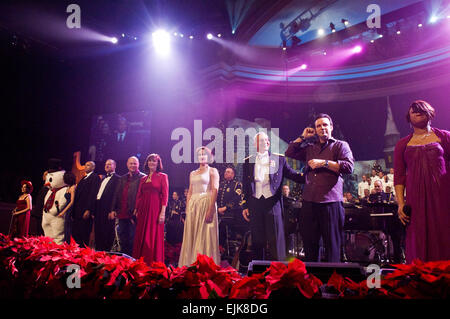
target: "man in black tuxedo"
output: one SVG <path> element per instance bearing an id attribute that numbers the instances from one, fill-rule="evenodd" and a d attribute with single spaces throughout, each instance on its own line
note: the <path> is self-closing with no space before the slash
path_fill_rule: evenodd
<path id="1" fill-rule="evenodd" d="M 115 221 L 110 219 L 109 216 L 112 210 L 112 205 L 113 199 L 120 177 L 115 173 L 116 167 L 116 163 L 113 159 L 108 159 L 105 164 L 105 169 L 106 175 L 102 178 L 98 193 L 97 193 L 95 206 L 94 217 L 95 245 L 97 251 L 110 251 L 113 244 L 115 233 Z"/>
<path id="2" fill-rule="evenodd" d="M 90 235 L 92 228 L 92 219 L 95 206 L 96 195 L 97 195 L 100 183 L 100 177 L 94 172 L 95 168 L 95 164 L 92 160 L 85 163 L 85 171 L 86 175 L 81 179 L 76 188 L 72 213 L 73 219 L 72 236 L 80 246 L 88 246 L 89 244 Z"/>
<path id="3" fill-rule="evenodd" d="M 303 174 L 295 171 L 288 165 L 284 156 L 279 154 L 269 153 L 270 142 L 267 134 L 263 132 L 259 132 L 255 137 L 255 145 L 257 150 L 257 154 L 246 158 L 243 167 L 243 193 L 244 191 L 243 215 L 246 220 L 250 222 L 250 226 L 252 238 L 252 248 L 256 259 L 265 259 L 265 251 L 268 246 L 271 260 L 277 260 L 284 261 L 286 258 L 286 245 L 284 232 L 282 191 L 283 179 L 287 178 L 299 183 L 304 183 L 304 178 Z"/>

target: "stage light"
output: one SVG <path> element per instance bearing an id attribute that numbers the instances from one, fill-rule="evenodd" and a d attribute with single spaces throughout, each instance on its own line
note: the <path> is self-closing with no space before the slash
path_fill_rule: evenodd
<path id="1" fill-rule="evenodd" d="M 423 26 L 422 23 L 419 23 L 418 26 L 420 28 Z"/>
<path id="2" fill-rule="evenodd" d="M 176 32 L 173 33 L 174 36 L 178 36 L 178 33 Z"/>
<path id="3" fill-rule="evenodd" d="M 216 35 L 218 36 L 216 37 L 221 38 L 222 35 L 220 33 Z"/>
<path id="4" fill-rule="evenodd" d="M 137 40 L 139 38 L 135 37 L 134 36 L 134 40 Z"/>
<path id="5" fill-rule="evenodd" d="M 395 33 L 398 35 L 402 34 L 401 33 L 401 31 L 399 30 Z"/>
<path id="6" fill-rule="evenodd" d="M 191 35 L 190 34 L 189 39 L 193 39 L 195 37 Z"/>
<path id="7" fill-rule="evenodd" d="M 233 34 L 235 34 L 235 30 L 233 28 L 232 33 Z"/>
<path id="8" fill-rule="evenodd" d="M 213 38 L 213 35 L 210 33 L 207 34 L 207 39 L 210 40 L 214 39 Z"/>
<path id="9" fill-rule="evenodd" d="M 331 32 L 334 32 L 332 33 L 336 32 L 335 25 L 331 22 L 329 26 L 330 26 Z"/>
<path id="10" fill-rule="evenodd" d="M 307 67 L 307 65 L 306 64 L 302 64 L 300 68 L 301 70 L 305 70 Z"/>
<path id="11" fill-rule="evenodd" d="M 124 39 L 125 35 L 123 32 L 121 35 Z"/>
<path id="12" fill-rule="evenodd" d="M 181 33 L 180 32 L 180 37 L 183 38 L 185 36 Z"/>
<path id="13" fill-rule="evenodd" d="M 113 44 L 117 44 L 118 40 L 116 37 L 112 37 L 114 38 L 111 38 L 111 41 Z"/>
<path id="14" fill-rule="evenodd" d="M 379 38 L 383 38 L 383 35 L 381 34 L 380 33 Z"/>
<path id="15" fill-rule="evenodd" d="M 352 49 L 353 54 L 354 53 L 360 53 L 362 51 L 362 47 L 360 45 L 358 45 L 356 46 Z"/>
<path id="16" fill-rule="evenodd" d="M 323 51 L 323 55 L 326 56 L 327 54 L 327 52 L 325 51 Z"/>
<path id="17" fill-rule="evenodd" d="M 285 51 L 288 49 L 285 47 L 283 47 L 282 50 Z"/>
<path id="18" fill-rule="evenodd" d="M 347 19 L 341 19 L 341 22 L 346 26 L 348 26 L 349 23 Z"/>
<path id="19" fill-rule="evenodd" d="M 325 30 L 323 29 L 318 29 L 318 31 L 317 31 L 319 36 L 323 36 L 325 34 Z"/>
<path id="20" fill-rule="evenodd" d="M 429 22 L 431 23 L 435 23 L 438 19 L 438 17 L 433 15 L 430 19 Z"/>
<path id="21" fill-rule="evenodd" d="M 170 51 L 170 38 L 169 33 L 161 29 L 152 33 L 152 40 L 155 50 L 159 55 L 163 56 L 167 55 Z"/>

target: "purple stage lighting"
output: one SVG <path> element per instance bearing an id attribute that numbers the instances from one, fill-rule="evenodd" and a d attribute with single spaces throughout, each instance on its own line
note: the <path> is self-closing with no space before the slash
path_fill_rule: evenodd
<path id="1" fill-rule="evenodd" d="M 429 22 L 431 23 L 435 23 L 438 19 L 438 17 L 434 15 L 430 18 Z"/>
<path id="2" fill-rule="evenodd" d="M 111 40 L 111 41 L 113 44 L 117 44 L 118 40 L 116 37 L 112 37 Z"/>
<path id="3" fill-rule="evenodd" d="M 301 70 L 305 70 L 307 67 L 307 65 L 306 64 L 302 64 L 300 68 Z"/>
<path id="4" fill-rule="evenodd" d="M 213 35 L 210 33 L 207 34 L 207 39 L 210 40 L 214 39 L 213 38 Z"/>

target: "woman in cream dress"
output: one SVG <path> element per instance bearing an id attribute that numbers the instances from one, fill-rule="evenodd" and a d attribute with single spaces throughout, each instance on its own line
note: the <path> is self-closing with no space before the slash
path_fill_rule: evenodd
<path id="1" fill-rule="evenodd" d="M 212 258 L 216 264 L 220 265 L 217 206 L 216 202 L 219 183 L 219 175 L 217 169 L 211 167 L 207 164 L 212 162 L 212 155 L 210 150 L 205 147 L 200 147 L 196 151 L 200 165 L 198 169 L 190 173 L 190 182 L 186 206 L 186 217 L 182 245 L 178 267 L 188 266 L 195 262 L 198 254 L 206 255 Z"/>

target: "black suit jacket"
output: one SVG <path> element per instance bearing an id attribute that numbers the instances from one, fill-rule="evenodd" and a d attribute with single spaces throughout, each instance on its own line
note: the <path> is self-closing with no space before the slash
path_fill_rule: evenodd
<path id="1" fill-rule="evenodd" d="M 74 203 L 73 207 L 72 212 L 73 219 L 81 219 L 85 211 L 88 210 L 93 214 L 95 207 L 95 203 L 100 183 L 100 179 L 98 175 L 93 172 L 88 178 L 84 177 L 78 184 L 76 188 L 75 195 Z"/>
<path id="2" fill-rule="evenodd" d="M 97 204 L 95 211 L 95 215 L 96 217 L 101 214 L 109 214 L 112 210 L 113 198 L 114 200 L 115 193 L 119 183 L 120 177 L 115 173 L 114 173 L 106 185 L 101 197 Z M 107 177 L 105 175 L 101 180 L 99 185 L 101 185 L 102 181 Z"/>
<path id="3" fill-rule="evenodd" d="M 269 153 L 269 160 L 270 170 L 269 175 L 271 191 L 274 197 L 275 195 L 277 200 L 281 201 L 281 210 L 279 213 L 281 214 L 283 209 L 282 196 L 282 187 L 283 179 L 286 178 L 290 179 L 298 183 L 305 183 L 305 176 L 301 173 L 294 170 L 287 164 L 286 158 L 282 155 Z M 255 191 L 255 184 L 254 171 L 255 165 L 254 156 L 246 157 L 243 167 L 243 184 L 244 200 L 243 207 L 244 209 L 249 208 L 248 205 Z"/>

